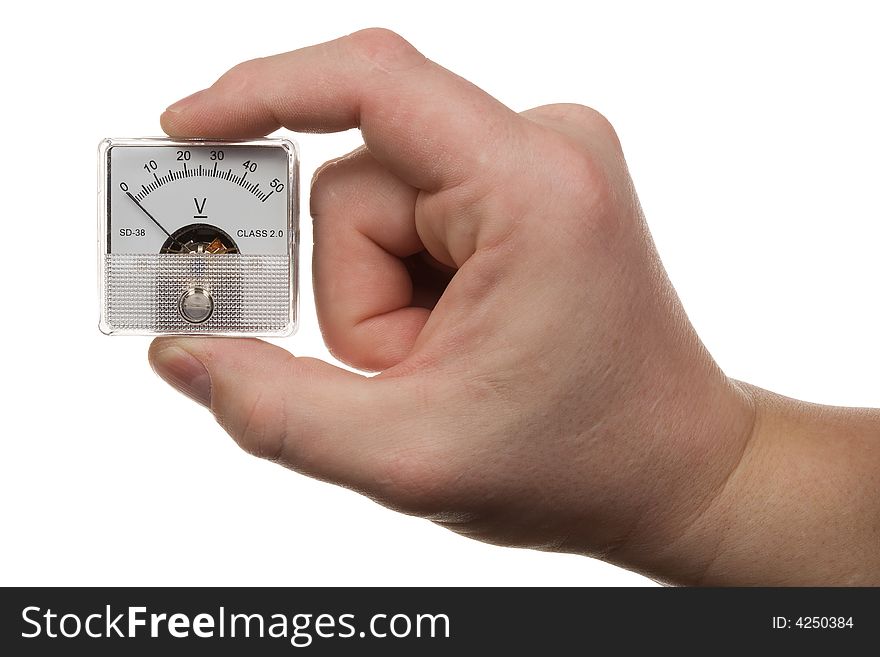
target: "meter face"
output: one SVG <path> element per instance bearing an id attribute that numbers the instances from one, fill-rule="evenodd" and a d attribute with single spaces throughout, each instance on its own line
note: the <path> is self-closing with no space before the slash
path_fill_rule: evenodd
<path id="1" fill-rule="evenodd" d="M 288 335 L 295 328 L 298 182 L 297 150 L 290 140 L 268 139 L 244 142 L 178 141 L 159 139 L 107 139 L 99 149 L 101 183 L 99 236 L 101 268 L 101 331 L 116 334 Z"/>

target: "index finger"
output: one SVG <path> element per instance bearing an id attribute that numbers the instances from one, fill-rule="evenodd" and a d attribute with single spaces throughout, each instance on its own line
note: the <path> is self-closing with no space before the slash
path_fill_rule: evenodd
<path id="1" fill-rule="evenodd" d="M 281 126 L 300 132 L 333 132 L 359 127 L 371 155 L 403 180 L 420 189 L 434 191 L 460 183 L 474 173 L 482 173 L 497 154 L 498 136 L 506 134 L 518 115 L 474 85 L 429 60 L 399 35 L 384 29 L 368 29 L 328 42 L 279 55 L 244 62 L 223 75 L 214 85 L 169 107 L 161 118 L 163 128 L 171 137 L 246 138 L 265 135 Z"/>

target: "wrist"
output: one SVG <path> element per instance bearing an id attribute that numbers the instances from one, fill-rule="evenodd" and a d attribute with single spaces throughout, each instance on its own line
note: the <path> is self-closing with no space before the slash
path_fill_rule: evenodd
<path id="1" fill-rule="evenodd" d="M 650 573 L 668 583 L 708 585 L 877 585 L 880 581 L 880 551 L 877 547 L 877 529 L 880 524 L 880 501 L 876 493 L 876 478 L 880 468 L 880 410 L 822 406 L 794 400 L 745 384 L 734 384 L 750 401 L 754 419 L 748 437 L 742 441 L 742 454 L 721 485 L 707 494 L 701 509 L 679 528 L 678 536 L 655 556 Z"/>
<path id="2" fill-rule="evenodd" d="M 745 471 L 751 470 L 760 423 L 762 401 L 751 387 L 725 377 L 712 363 L 709 375 L 701 378 L 686 378 L 681 394 L 672 397 L 658 416 L 655 436 L 667 446 L 667 466 L 656 475 L 659 482 L 619 544 L 608 557 L 613 562 L 668 584 L 692 585 L 704 583 L 728 534 L 722 509 L 739 494 Z"/>

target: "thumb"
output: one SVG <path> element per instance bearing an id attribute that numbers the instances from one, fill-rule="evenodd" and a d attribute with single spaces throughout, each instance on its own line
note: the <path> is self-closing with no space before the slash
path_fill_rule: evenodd
<path id="1" fill-rule="evenodd" d="M 244 450 L 317 478 L 342 484 L 361 491 L 374 493 L 385 462 L 395 450 L 396 430 L 388 426 L 388 417 L 408 417 L 404 386 L 395 381 L 375 381 L 315 359 L 295 357 L 279 347 L 254 339 L 158 338 L 150 345 L 149 358 L 154 371 L 169 384 L 210 409 L 220 424 Z"/>

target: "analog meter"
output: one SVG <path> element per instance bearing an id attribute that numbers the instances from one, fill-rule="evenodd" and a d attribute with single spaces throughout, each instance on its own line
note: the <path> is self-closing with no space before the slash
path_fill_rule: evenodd
<path id="1" fill-rule="evenodd" d="M 105 139 L 100 146 L 99 252 L 100 264 L 101 330 L 107 334 L 178 334 L 270 336 L 289 335 L 295 328 L 297 317 L 298 163 L 295 143 L 280 138 L 233 142 L 203 141 L 179 141 L 159 139 Z"/>

